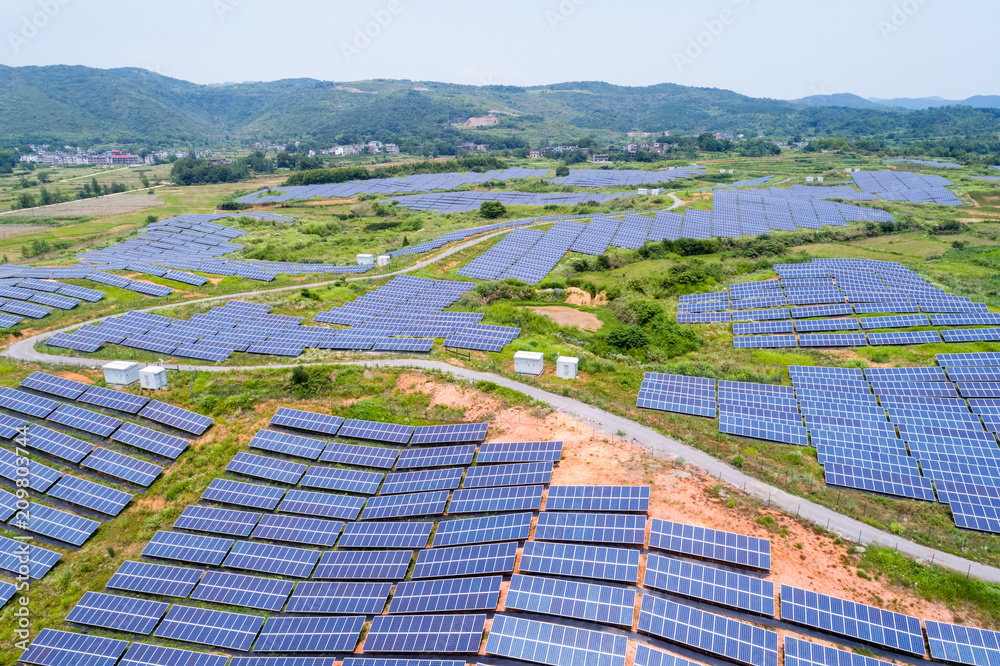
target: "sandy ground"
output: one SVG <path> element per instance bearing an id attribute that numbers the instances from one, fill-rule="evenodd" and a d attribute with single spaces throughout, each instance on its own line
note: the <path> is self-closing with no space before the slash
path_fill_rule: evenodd
<path id="1" fill-rule="evenodd" d="M 607 305 L 607 294 L 603 291 L 598 293 L 595 297 L 591 297 L 590 294 L 576 287 L 567 287 L 566 290 L 567 295 L 566 302 L 573 305 L 596 306 Z"/>
<path id="2" fill-rule="evenodd" d="M 68 380 L 80 382 L 88 384 L 92 384 L 93 383 L 91 379 L 83 375 L 67 371 L 57 373 L 57 375 Z"/>
<path id="3" fill-rule="evenodd" d="M 441 384 L 419 373 L 403 373 L 396 384 L 399 391 L 420 391 L 431 395 L 431 403 L 466 408 L 466 421 L 473 421 L 492 412 L 492 425 L 487 441 L 530 441 L 559 440 L 564 442 L 563 458 L 555 468 L 551 483 L 559 485 L 651 485 L 650 517 L 683 522 L 772 540 L 772 570 L 768 578 L 778 591 L 783 583 L 929 619 L 950 622 L 960 621 L 966 614 L 948 608 L 944 603 L 932 603 L 907 590 L 882 581 L 861 579 L 857 574 L 856 557 L 847 553 L 848 544 L 836 544 L 832 537 L 822 536 L 779 511 L 758 508 L 743 501 L 743 491 L 706 476 L 676 460 L 669 461 L 651 457 L 636 443 L 610 438 L 588 424 L 557 412 L 540 417 L 523 408 L 503 409 L 495 399 L 463 384 Z M 776 523 L 769 529 L 756 522 L 760 516 L 771 515 Z M 640 571 L 640 582 L 644 571 L 644 557 Z"/>
<path id="4" fill-rule="evenodd" d="M 10 216 L 50 217 L 57 216 L 94 216 L 101 217 L 129 213 L 153 207 L 164 205 L 164 201 L 157 195 L 150 195 L 143 190 L 138 192 L 132 192 L 97 198 L 78 200 L 42 207 L 12 211 L 4 214 Z"/>
<path id="5" fill-rule="evenodd" d="M 597 316 L 591 313 L 580 311 L 570 307 L 554 306 L 546 306 L 530 308 L 533 312 L 547 316 L 561 326 L 574 326 L 583 330 L 596 331 L 600 329 L 603 324 Z"/>

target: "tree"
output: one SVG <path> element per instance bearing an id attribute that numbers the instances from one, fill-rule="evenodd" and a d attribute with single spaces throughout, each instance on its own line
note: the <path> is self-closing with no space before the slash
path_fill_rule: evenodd
<path id="1" fill-rule="evenodd" d="M 627 350 L 647 346 L 649 343 L 648 337 L 639 326 L 634 325 L 630 326 L 620 326 L 612 329 L 607 335 L 607 341 L 609 345 L 621 350 Z"/>
<path id="2" fill-rule="evenodd" d="M 487 219 L 495 219 L 504 216 L 507 212 L 505 207 L 500 201 L 483 201 L 480 207 L 480 214 Z"/>
<path id="3" fill-rule="evenodd" d="M 294 385 L 305 385 L 309 383 L 310 378 L 308 373 L 302 365 L 294 367 L 291 376 L 291 383 Z"/>
<path id="4" fill-rule="evenodd" d="M 96 177 L 92 177 L 91 186 L 92 195 L 95 197 L 101 196 L 102 192 L 102 188 L 96 179 Z"/>
<path id="5" fill-rule="evenodd" d="M 570 171 L 567 165 L 562 164 L 556 167 L 555 174 L 558 177 L 564 177 L 569 175 Z"/>
<path id="6" fill-rule="evenodd" d="M 406 235 L 404 235 L 402 242 L 402 247 L 408 247 L 410 243 Z"/>
<path id="7" fill-rule="evenodd" d="M 35 197 L 31 194 L 27 192 L 20 192 L 17 198 L 15 208 L 31 208 L 36 206 L 37 204 Z"/>

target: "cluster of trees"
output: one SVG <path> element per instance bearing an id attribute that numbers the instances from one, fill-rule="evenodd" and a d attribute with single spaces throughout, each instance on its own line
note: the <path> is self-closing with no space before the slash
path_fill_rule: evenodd
<path id="1" fill-rule="evenodd" d="M 292 152 L 286 150 L 278 153 L 275 159 L 275 165 L 279 168 L 286 168 L 295 171 L 322 169 L 324 165 L 323 159 L 318 156 L 309 156 L 308 153 Z"/>
<path id="2" fill-rule="evenodd" d="M 339 183 L 355 180 L 362 180 L 429 173 L 441 173 L 471 171 L 481 173 L 489 170 L 506 168 L 506 163 L 494 157 L 478 156 L 443 162 L 417 162 L 369 169 L 362 167 L 347 167 L 301 171 L 290 175 L 283 185 L 290 186 Z"/>
<path id="3" fill-rule="evenodd" d="M 195 185 L 236 182 L 250 178 L 255 173 L 273 173 L 275 168 L 274 160 L 269 159 L 262 151 L 256 151 L 249 155 L 232 161 L 229 165 L 219 164 L 212 164 L 209 160 L 199 159 L 191 156 L 179 159 L 174 164 L 171 170 L 171 179 L 178 185 Z"/>

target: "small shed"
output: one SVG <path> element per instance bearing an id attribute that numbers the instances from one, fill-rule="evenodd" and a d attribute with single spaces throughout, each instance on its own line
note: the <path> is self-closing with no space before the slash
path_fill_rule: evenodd
<path id="1" fill-rule="evenodd" d="M 370 254 L 356 254 L 357 265 L 374 265 L 375 262 L 374 255 Z"/>
<path id="2" fill-rule="evenodd" d="M 103 366 L 105 376 L 105 380 L 108 384 L 121 385 L 129 385 L 139 381 L 139 372 L 138 363 L 126 361 L 113 361 Z"/>
<path id="3" fill-rule="evenodd" d="M 140 386 L 145 389 L 151 389 L 155 390 L 167 387 L 166 369 L 161 366 L 148 366 L 138 371 Z"/>
<path id="4" fill-rule="evenodd" d="M 377 256 L 377 266 L 388 266 L 391 260 L 391 256 L 387 254 Z"/>
<path id="5" fill-rule="evenodd" d="M 565 379 L 574 379 L 577 377 L 578 367 L 578 357 L 572 357 L 558 356 L 556 372 L 557 377 Z"/>
<path id="6" fill-rule="evenodd" d="M 535 376 L 542 374 L 544 365 L 544 355 L 540 352 L 519 351 L 514 354 L 514 371 L 519 374 L 525 374 Z"/>

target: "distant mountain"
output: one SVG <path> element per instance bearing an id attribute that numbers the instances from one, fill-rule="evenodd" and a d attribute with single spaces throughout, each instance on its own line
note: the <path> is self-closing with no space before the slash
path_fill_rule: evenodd
<path id="1" fill-rule="evenodd" d="M 591 134 L 599 140 L 622 138 L 626 132 L 689 134 L 720 131 L 785 138 L 800 136 L 884 137 L 891 133 L 898 141 L 1000 134 L 1000 113 L 957 107 L 912 111 L 879 105 L 854 95 L 816 96 L 797 102 L 755 98 L 720 89 L 689 87 L 666 83 L 643 87 L 618 86 L 600 82 L 571 82 L 540 86 L 474 86 L 384 79 L 354 82 L 334 82 L 305 79 L 199 85 L 135 68 L 105 70 L 74 66 L 0 67 L 0 146 L 30 143 L 119 144 L 129 146 L 192 145 L 244 139 L 313 140 L 328 144 L 375 140 L 439 149 L 469 140 L 499 148 L 575 141 Z M 469 120 L 486 116 L 497 118 L 484 128 Z"/>
<path id="2" fill-rule="evenodd" d="M 864 98 L 848 93 L 816 95 L 794 100 L 793 103 L 811 106 L 841 107 L 866 109 L 887 108 L 893 108 L 911 110 L 924 110 L 952 106 L 959 106 L 979 108 L 993 108 L 1000 109 L 1000 96 L 976 96 L 963 100 L 949 100 L 939 97 L 881 99 L 883 98 Z"/>
<path id="3" fill-rule="evenodd" d="M 794 100 L 794 103 L 811 106 L 831 106 L 860 109 L 878 109 L 884 106 L 875 101 L 869 100 L 853 94 L 847 93 L 839 93 L 841 94 L 820 95 L 816 95 Z"/>

